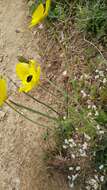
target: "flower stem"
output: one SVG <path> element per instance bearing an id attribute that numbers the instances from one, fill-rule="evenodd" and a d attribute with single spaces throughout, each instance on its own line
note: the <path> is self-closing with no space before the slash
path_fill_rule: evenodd
<path id="1" fill-rule="evenodd" d="M 26 119 L 34 124 L 41 126 L 45 128 L 46 128 L 48 127 L 35 121 L 31 119 L 18 110 L 13 106 L 11 105 L 12 104 L 6 101 L 5 102 L 6 104 L 17 113 Z"/>
<path id="2" fill-rule="evenodd" d="M 25 95 L 31 98 L 37 102 L 43 105 L 54 112 L 58 115 L 60 116 L 60 112 L 59 114 L 55 109 L 41 101 L 32 96 L 31 94 L 23 92 Z M 14 85 L 18 88 L 17 84 L 9 77 L 9 78 Z"/>
<path id="3" fill-rule="evenodd" d="M 60 116 L 60 113 L 59 113 L 51 107 L 43 102 L 37 99 L 30 94 L 28 93 L 23 93 L 25 94 L 37 102 L 43 105 L 48 108 L 54 112 L 58 115 Z"/>
<path id="4" fill-rule="evenodd" d="M 14 103 L 14 105 L 27 110 L 31 112 L 35 113 L 48 118 L 49 119 L 56 121 L 57 121 L 57 118 L 50 116 L 46 114 L 33 109 L 28 107 L 15 102 L 11 100 L 9 100 L 13 105 Z"/>

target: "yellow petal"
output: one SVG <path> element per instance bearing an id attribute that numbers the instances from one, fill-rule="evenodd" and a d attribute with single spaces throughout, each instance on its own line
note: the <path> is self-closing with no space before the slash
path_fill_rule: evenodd
<path id="1" fill-rule="evenodd" d="M 41 70 L 40 65 L 34 60 L 29 60 L 29 64 L 21 63 L 21 62 L 17 64 L 16 69 L 17 74 L 20 79 L 21 79 L 22 83 L 19 89 L 19 92 L 27 92 L 29 91 L 36 86 L 37 86 L 38 82 L 39 84 Z M 32 77 L 30 81 L 27 80 L 29 76 L 33 76 Z"/>
<path id="2" fill-rule="evenodd" d="M 27 74 L 28 76 L 29 70 L 29 64 L 20 62 L 16 65 L 16 73 L 20 80 L 23 80 L 26 76 Z"/>
<path id="3" fill-rule="evenodd" d="M 31 27 L 38 24 L 43 18 L 44 16 L 44 7 L 42 3 L 41 3 L 34 12 L 32 16 L 32 19 L 29 27 Z"/>
<path id="4" fill-rule="evenodd" d="M 7 84 L 5 79 L 1 78 L 0 79 L 0 106 L 2 106 L 4 102 L 7 98 Z"/>

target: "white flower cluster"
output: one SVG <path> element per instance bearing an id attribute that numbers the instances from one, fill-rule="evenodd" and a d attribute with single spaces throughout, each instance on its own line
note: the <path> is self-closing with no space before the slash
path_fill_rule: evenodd
<path id="1" fill-rule="evenodd" d="M 80 173 L 81 167 L 80 166 L 72 167 L 73 166 L 69 167 L 69 171 L 71 172 L 71 171 L 76 174 L 68 175 L 69 184 L 69 187 L 72 189 L 74 187 L 76 179 L 77 179 Z"/>
<path id="2" fill-rule="evenodd" d="M 88 180 L 86 183 L 86 190 L 98 190 L 101 185 L 102 182 L 103 184 L 104 180 L 104 176 L 103 175 L 99 176 L 98 175 L 94 175 L 94 177 L 89 179 Z"/>

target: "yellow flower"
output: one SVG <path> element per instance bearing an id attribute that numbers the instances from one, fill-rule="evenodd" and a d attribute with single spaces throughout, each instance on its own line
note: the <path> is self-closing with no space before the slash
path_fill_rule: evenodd
<path id="1" fill-rule="evenodd" d="M 1 107 L 7 98 L 7 85 L 6 80 L 1 77 L 0 78 L 0 105 Z"/>
<path id="2" fill-rule="evenodd" d="M 22 82 L 22 83 L 19 89 L 19 92 L 26 92 L 30 91 L 33 87 L 38 85 L 40 79 L 40 75 L 41 71 L 39 64 L 33 60 L 30 60 L 29 63 L 19 62 L 16 66 L 16 73 L 19 78 Z"/>
<path id="3" fill-rule="evenodd" d="M 42 21 L 48 14 L 50 8 L 51 0 L 46 0 L 46 5 L 44 5 L 41 3 L 39 4 L 37 8 L 34 12 L 32 16 L 32 19 L 29 27 L 31 28 L 32 27 L 36 25 Z"/>

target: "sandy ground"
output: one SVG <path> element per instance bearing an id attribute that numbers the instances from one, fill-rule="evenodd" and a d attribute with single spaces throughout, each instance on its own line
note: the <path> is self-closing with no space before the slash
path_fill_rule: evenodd
<path id="1" fill-rule="evenodd" d="M 43 152 L 41 146 L 41 138 L 42 130 L 38 126 L 34 125 L 27 121 L 15 113 L 11 109 L 4 105 L 3 109 L 0 109 L 0 190 L 66 190 L 66 185 L 63 179 L 59 179 L 59 175 L 54 176 L 50 176 L 46 171 L 45 167 L 43 163 Z M 15 65 L 17 62 L 17 55 L 25 55 L 28 57 L 32 57 L 38 60 L 40 59 L 38 53 L 38 48 L 36 44 L 37 39 L 33 32 L 28 30 L 27 12 L 27 8 L 26 1 L 22 0 L 0 0 L 0 73 L 3 73 L 9 76 L 16 81 L 17 81 L 15 74 Z M 15 91 L 15 87 L 9 82 L 9 94 L 15 96 L 17 100 L 24 101 L 25 97 L 22 95 L 17 95 Z M 41 110 L 41 107 L 36 104 L 35 106 Z M 27 97 L 25 101 L 28 101 Z M 32 104 L 31 100 L 29 103 Z M 34 119 L 38 119 L 37 117 Z"/>

